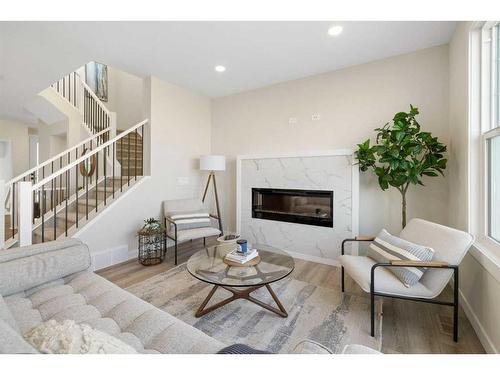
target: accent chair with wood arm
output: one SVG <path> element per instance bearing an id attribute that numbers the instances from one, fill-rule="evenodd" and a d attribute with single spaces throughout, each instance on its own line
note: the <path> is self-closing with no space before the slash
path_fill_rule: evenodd
<path id="1" fill-rule="evenodd" d="M 203 238 L 205 243 L 206 237 L 217 236 L 222 233 L 222 228 L 220 228 L 220 221 L 217 216 L 210 214 L 211 224 L 210 226 L 206 226 L 186 229 L 178 229 L 178 224 L 171 218 L 177 214 L 200 212 L 208 212 L 207 208 L 205 207 L 200 199 L 180 199 L 176 200 L 167 200 L 163 202 L 164 217 L 166 232 L 166 237 L 174 241 L 175 255 L 175 263 L 177 266 L 177 255 L 178 243 L 196 239 Z"/>
<path id="2" fill-rule="evenodd" d="M 344 292 L 345 286 L 344 282 L 345 272 L 366 292 L 371 294 L 371 336 L 374 336 L 374 301 L 376 296 L 396 298 L 452 306 L 454 307 L 453 320 L 453 340 L 458 341 L 458 305 L 459 265 L 473 242 L 473 236 L 465 232 L 421 219 L 412 219 L 397 237 L 410 242 L 432 248 L 434 252 L 433 260 L 428 262 L 397 260 L 382 263 L 365 256 L 345 255 L 345 243 L 361 241 L 367 242 L 373 241 L 376 237 L 358 237 L 344 240 L 342 244 L 342 254 L 339 259 L 341 264 L 342 292 Z M 407 288 L 388 268 L 392 267 L 417 267 L 427 268 L 419 282 Z M 446 301 L 436 300 L 448 283 L 452 276 L 454 277 L 454 296 L 453 301 Z"/>

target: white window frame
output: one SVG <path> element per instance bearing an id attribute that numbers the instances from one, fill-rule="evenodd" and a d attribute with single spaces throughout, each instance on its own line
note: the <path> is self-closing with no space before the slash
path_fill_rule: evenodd
<path id="1" fill-rule="evenodd" d="M 477 251 L 473 251 L 473 255 L 483 264 L 493 262 L 498 268 L 500 264 L 500 243 L 489 236 L 489 191 L 488 140 L 500 134 L 500 123 L 495 123 L 499 116 L 495 113 L 498 109 L 494 104 L 496 91 L 491 76 L 500 72 L 494 72 L 494 61 L 497 47 L 493 42 L 495 37 L 494 28 L 498 22 L 475 22 L 472 27 L 470 35 L 469 52 L 469 163 L 469 231 L 475 235 L 475 247 Z"/>

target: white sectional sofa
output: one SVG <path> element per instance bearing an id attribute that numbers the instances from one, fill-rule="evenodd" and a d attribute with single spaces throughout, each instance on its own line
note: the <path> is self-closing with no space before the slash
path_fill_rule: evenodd
<path id="1" fill-rule="evenodd" d="M 23 334 L 42 322 L 52 319 L 57 321 L 72 320 L 78 323 L 85 323 L 93 328 L 107 333 L 125 342 L 141 353 L 215 353 L 226 345 L 136 297 L 101 277 L 91 271 L 91 258 L 87 247 L 78 240 L 72 239 L 25 247 L 0 251 L 0 353 L 33 353 L 37 351 L 23 340 Z"/>

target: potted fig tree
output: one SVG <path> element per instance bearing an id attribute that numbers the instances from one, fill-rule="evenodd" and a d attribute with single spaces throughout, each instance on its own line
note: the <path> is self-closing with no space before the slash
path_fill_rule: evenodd
<path id="1" fill-rule="evenodd" d="M 419 113 L 418 108 L 410 105 L 410 112 L 397 112 L 391 123 L 387 123 L 383 127 L 374 129 L 377 133 L 375 144 L 371 145 L 369 139 L 359 145 L 355 154 L 360 170 L 364 172 L 371 169 L 378 178 L 378 182 L 382 190 L 388 190 L 391 186 L 400 192 L 402 199 L 402 228 L 406 226 L 407 212 L 407 193 L 410 185 L 423 185 L 423 176 L 436 177 L 443 174 L 447 163 L 445 156 L 447 147 L 429 132 L 421 131 L 421 127 L 415 118 Z"/>

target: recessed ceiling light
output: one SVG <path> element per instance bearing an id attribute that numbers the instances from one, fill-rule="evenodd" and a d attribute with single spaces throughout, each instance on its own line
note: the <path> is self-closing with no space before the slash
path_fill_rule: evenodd
<path id="1" fill-rule="evenodd" d="M 337 36 L 342 33 L 343 29 L 343 27 L 338 25 L 334 26 L 333 26 L 328 29 L 328 34 L 331 36 Z"/>
<path id="2" fill-rule="evenodd" d="M 217 65 L 216 67 L 215 65 L 215 71 L 220 72 L 220 73 L 226 71 L 226 68 L 225 67 L 221 65 Z"/>

